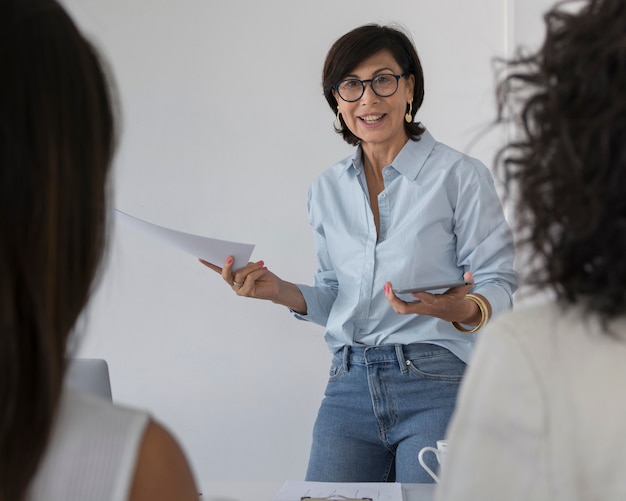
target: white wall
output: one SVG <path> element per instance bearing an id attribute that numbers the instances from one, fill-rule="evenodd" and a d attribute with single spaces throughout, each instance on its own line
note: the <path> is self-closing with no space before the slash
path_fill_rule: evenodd
<path id="1" fill-rule="evenodd" d="M 115 206 L 142 219 L 188 232 L 257 244 L 252 260 L 263 259 L 271 270 L 290 281 L 310 283 L 316 265 L 305 210 L 305 193 L 314 176 L 352 150 L 332 130 L 333 116 L 321 93 L 321 69 L 327 49 L 342 33 L 367 22 L 402 22 L 413 35 L 426 75 L 426 98 L 419 116 L 436 138 L 491 163 L 497 138 L 477 139 L 494 115 L 491 58 L 506 54 L 514 18 L 540 9 L 548 1 L 508 0 L 320 0 L 305 2 L 290 0 L 106 0 L 64 0 L 69 10 L 109 59 L 118 84 L 123 115 L 122 136 L 114 174 Z M 294 320 L 285 309 L 269 303 L 236 297 L 222 279 L 188 256 L 126 228 L 113 228 L 109 258 L 100 287 L 91 305 L 81 356 L 106 358 L 110 368 L 115 401 L 149 409 L 176 434 L 187 451 L 200 482 L 275 481 L 304 478 L 313 422 L 325 385 L 329 356 L 322 338 L 323 328 Z M 528 34 L 527 24 L 515 25 L 515 33 Z"/>

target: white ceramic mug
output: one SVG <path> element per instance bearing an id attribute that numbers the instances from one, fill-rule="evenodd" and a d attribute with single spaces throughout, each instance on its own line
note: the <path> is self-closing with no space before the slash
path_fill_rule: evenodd
<path id="1" fill-rule="evenodd" d="M 442 466 L 445 458 L 447 446 L 447 440 L 437 440 L 437 448 L 427 446 L 423 448 L 419 451 L 418 458 L 420 464 L 435 481 L 435 482 L 439 482 L 439 478 L 436 473 L 431 470 L 429 466 L 425 462 L 423 457 L 426 453 L 431 452 L 435 454 L 440 470 Z"/>

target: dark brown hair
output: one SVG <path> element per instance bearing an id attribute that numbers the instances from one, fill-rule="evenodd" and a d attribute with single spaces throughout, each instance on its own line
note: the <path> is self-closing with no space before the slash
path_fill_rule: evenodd
<path id="1" fill-rule="evenodd" d="M 415 80 L 412 109 L 413 118 L 422 105 L 424 96 L 424 79 L 421 64 L 416 50 L 409 36 L 399 28 L 369 24 L 354 29 L 341 37 L 333 44 L 327 55 L 323 69 L 322 82 L 324 95 L 332 111 L 335 115 L 338 109 L 337 102 L 333 94 L 333 86 L 339 82 L 363 61 L 373 55 L 383 50 L 388 50 L 402 69 L 403 73 L 414 74 Z M 419 123 L 405 123 L 405 130 L 409 138 L 415 140 L 423 133 L 424 129 Z M 342 135 L 345 141 L 352 145 L 358 144 L 360 139 L 354 135 L 340 118 L 343 127 L 335 130 Z"/>
<path id="2" fill-rule="evenodd" d="M 622 0 L 590 0 L 577 12 L 560 3 L 545 15 L 546 35 L 540 51 L 530 55 L 519 54 L 504 67 L 509 73 L 499 84 L 499 118 L 501 122 L 513 122 L 517 127 L 519 136 L 499 153 L 498 164 L 505 176 L 509 194 L 516 202 L 515 216 L 522 246 L 529 250 L 528 282 L 536 287 L 553 289 L 563 304 L 582 302 L 605 319 L 626 312 L 626 182 L 626 2 Z"/>
<path id="3" fill-rule="evenodd" d="M 22 500 L 45 449 L 64 379 L 67 339 L 87 301 L 104 250 L 107 189 L 106 182 L 115 144 L 114 121 L 109 84 L 97 55 L 59 4 L 53 0 L 6 0 L 0 9 L 0 189 L 0 500 Z"/>

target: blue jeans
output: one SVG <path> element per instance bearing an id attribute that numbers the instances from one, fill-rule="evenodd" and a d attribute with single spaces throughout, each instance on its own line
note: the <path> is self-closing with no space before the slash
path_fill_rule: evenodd
<path id="1" fill-rule="evenodd" d="M 306 480 L 333 482 L 376 482 L 431 483 L 432 479 L 418 462 L 418 453 L 423 446 L 436 446 L 436 441 L 444 438 L 449 420 L 454 408 L 458 389 L 467 365 L 448 350 L 436 345 L 423 343 L 408 345 L 388 345 L 365 347 L 346 347 L 334 355 L 324 399 L 321 404 L 313 432 L 313 439 Z M 437 470 L 435 455 L 429 454 L 424 457 L 433 471 Z"/>

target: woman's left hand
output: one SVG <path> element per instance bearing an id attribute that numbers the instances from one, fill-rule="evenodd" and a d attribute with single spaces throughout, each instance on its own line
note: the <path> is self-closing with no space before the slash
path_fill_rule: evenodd
<path id="1" fill-rule="evenodd" d="M 417 301 L 403 301 L 394 294 L 391 282 L 386 282 L 384 289 L 386 297 L 394 311 L 399 314 L 416 314 L 433 316 L 449 322 L 457 322 L 472 325 L 480 319 L 480 311 L 475 303 L 465 297 L 473 285 L 462 286 L 449 289 L 444 294 L 433 294 L 426 292 L 411 293 Z M 466 282 L 473 282 L 472 272 L 466 272 L 463 277 Z"/>

